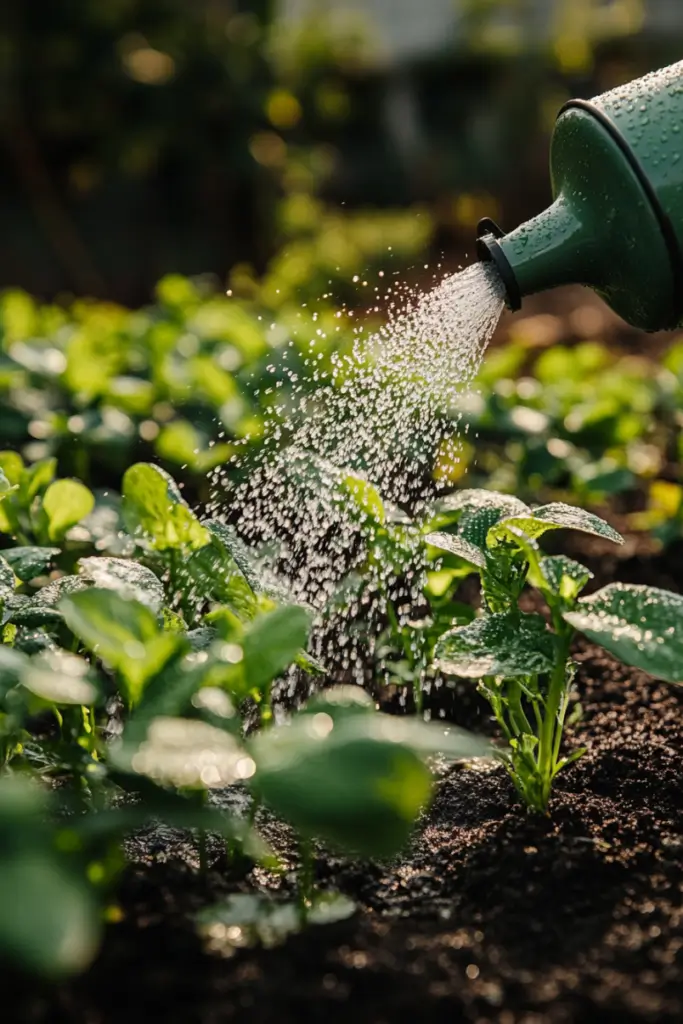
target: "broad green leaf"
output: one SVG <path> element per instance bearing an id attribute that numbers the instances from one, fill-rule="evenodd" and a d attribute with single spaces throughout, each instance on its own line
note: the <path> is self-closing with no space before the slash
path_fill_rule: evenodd
<path id="1" fill-rule="evenodd" d="M 12 568 L 4 558 L 0 556 L 0 605 L 8 597 L 14 593 L 15 587 L 15 574 Z"/>
<path id="2" fill-rule="evenodd" d="M 145 605 L 157 615 L 163 606 L 165 597 L 163 585 L 156 575 L 148 568 L 135 561 L 111 557 L 88 557 L 79 560 L 79 568 L 82 575 L 97 587 L 117 591 L 123 598 L 136 600 Z"/>
<path id="3" fill-rule="evenodd" d="M 56 978 L 81 971 L 91 962 L 99 945 L 101 915 L 86 881 L 70 871 L 47 849 L 29 847 L 14 854 L 0 855 L 0 949 L 17 964 L 35 973 Z"/>
<path id="4" fill-rule="evenodd" d="M 243 667 L 246 684 L 251 688 L 261 691 L 286 668 L 291 664 L 300 649 L 305 647 L 311 623 L 310 613 L 304 608 L 297 606 L 285 606 L 255 618 L 245 634 L 242 642 L 243 652 Z"/>
<path id="5" fill-rule="evenodd" d="M 342 493 L 348 495 L 354 507 L 358 509 L 365 517 L 379 524 L 384 524 L 386 518 L 384 505 L 379 492 L 370 482 L 357 475 L 350 474 L 343 476 L 341 482 Z"/>
<path id="6" fill-rule="evenodd" d="M 10 493 L 12 489 L 12 485 L 2 469 L 0 469 L 0 501 L 8 493 Z"/>
<path id="7" fill-rule="evenodd" d="M 478 509 L 487 508 L 501 509 L 504 514 L 511 515 L 524 514 L 530 510 L 522 501 L 513 496 L 492 490 L 480 489 L 464 489 L 455 492 L 440 500 L 437 507 L 443 511 L 468 510 L 473 511 Z"/>
<path id="8" fill-rule="evenodd" d="M 653 587 L 614 583 L 581 600 L 573 610 L 564 613 L 565 620 L 627 664 L 641 669 L 659 678 L 675 683 L 683 683 L 683 596 Z"/>
<path id="9" fill-rule="evenodd" d="M 251 784 L 255 793 L 277 813 L 305 835 L 320 838 L 342 849 L 367 856 L 390 856 L 399 850 L 408 839 L 418 815 L 428 802 L 431 791 L 430 773 L 419 756 L 396 737 L 389 716 L 355 715 L 335 724 L 331 716 L 322 714 L 301 716 L 293 722 L 256 736 L 249 747 L 257 768 Z"/>
<path id="10" fill-rule="evenodd" d="M 160 631 L 154 613 L 146 606 L 136 601 L 126 599 L 115 591 L 92 587 L 86 591 L 75 593 L 61 601 L 59 607 L 69 628 L 91 650 L 120 675 L 124 695 L 130 708 L 138 704 L 146 683 L 185 645 L 178 635 Z"/>
<path id="11" fill-rule="evenodd" d="M 55 557 L 60 554 L 60 549 L 52 547 L 26 546 L 20 546 L 3 551 L 3 555 L 17 577 L 25 582 L 45 573 L 51 565 Z"/>
<path id="12" fill-rule="evenodd" d="M 532 580 L 535 586 L 540 583 L 554 594 L 569 602 L 576 599 L 589 580 L 593 578 L 593 573 L 580 563 L 565 556 L 560 555 L 541 558 L 539 565 L 540 580 Z"/>
<path id="13" fill-rule="evenodd" d="M 553 665 L 554 655 L 554 639 L 541 616 L 521 613 L 504 613 L 484 616 L 465 626 L 459 627 L 443 635 L 435 647 L 435 666 L 445 674 L 469 678 L 481 678 L 485 676 L 523 676 L 550 671 Z"/>
<path id="14" fill-rule="evenodd" d="M 54 479 L 57 466 L 57 458 L 50 458 L 38 461 L 24 471 L 19 492 L 21 501 L 28 507 L 36 495 L 47 489 Z"/>
<path id="15" fill-rule="evenodd" d="M 20 455 L 16 452 L 8 450 L 0 451 L 0 470 L 13 488 L 20 484 L 24 470 L 24 464 Z"/>
<path id="16" fill-rule="evenodd" d="M 70 528 L 77 524 L 91 512 L 94 506 L 94 497 L 88 488 L 78 481 L 65 479 L 56 481 L 49 486 L 43 496 L 41 510 L 46 522 L 46 534 L 48 540 L 54 542 L 61 541 Z"/>
<path id="17" fill-rule="evenodd" d="M 89 675 L 89 665 L 84 659 L 60 650 L 60 652 L 44 652 L 28 661 L 21 675 L 21 682 L 24 687 L 43 700 L 58 705 L 93 705 L 99 697 L 99 692 Z"/>
<path id="18" fill-rule="evenodd" d="M 455 555 L 461 559 L 478 568 L 486 568 L 486 558 L 484 552 L 478 547 L 459 535 L 440 532 L 436 532 L 425 535 L 425 542 L 439 549 Z"/>
<path id="19" fill-rule="evenodd" d="M 514 526 L 521 530 L 529 537 L 535 539 L 549 530 L 564 528 L 573 529 L 607 539 L 619 544 L 623 544 L 623 538 L 607 523 L 596 515 L 560 502 L 556 502 L 535 509 L 527 515 L 514 515 L 503 520 L 492 528 L 489 543 L 505 537 L 507 527 Z"/>
<path id="20" fill-rule="evenodd" d="M 198 521 L 183 498 L 173 479 L 162 469 L 152 464 L 138 463 L 127 470 L 123 478 L 123 515 L 127 526 L 132 534 L 147 541 L 152 548 L 162 551 L 172 549 L 199 549 L 209 542 L 208 532 Z"/>
<path id="21" fill-rule="evenodd" d="M 223 545 L 225 549 L 234 560 L 247 581 L 254 591 L 262 592 L 261 578 L 255 554 L 239 536 L 235 528 L 212 519 L 202 521 L 202 525 Z"/>
<path id="22" fill-rule="evenodd" d="M 347 684 L 333 686 L 312 697 L 306 704 L 300 714 L 314 714 L 324 713 L 328 715 L 335 721 L 340 720 L 348 715 L 373 713 L 375 709 L 375 703 L 371 696 L 360 686 Z"/>
<path id="23" fill-rule="evenodd" d="M 152 779 L 159 784 L 188 789 L 222 788 L 238 781 L 250 778 L 255 770 L 254 761 L 228 732 L 199 720 L 173 717 L 157 717 L 150 723 L 144 740 L 130 756 L 130 764 L 133 770 Z"/>
<path id="24" fill-rule="evenodd" d="M 472 509 L 466 508 L 461 515 L 458 527 L 458 535 L 467 542 L 485 551 L 487 547 L 487 538 L 492 527 L 501 522 L 509 513 L 508 507 L 490 503 Z"/>

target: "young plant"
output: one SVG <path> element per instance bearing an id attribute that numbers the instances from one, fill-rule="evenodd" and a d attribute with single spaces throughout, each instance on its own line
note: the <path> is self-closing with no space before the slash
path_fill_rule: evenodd
<path id="1" fill-rule="evenodd" d="M 585 753 L 582 748 L 564 756 L 561 744 L 575 670 L 569 654 L 577 629 L 625 662 L 673 683 L 683 683 L 683 596 L 655 588 L 614 583 L 591 595 L 580 597 L 592 574 L 581 564 L 563 556 L 544 556 L 537 541 L 549 529 L 572 528 L 622 544 L 620 535 L 595 515 L 559 502 L 532 509 L 515 498 L 494 492 L 465 490 L 447 498 L 441 509 L 450 532 L 433 532 L 425 538 L 436 549 L 454 554 L 480 576 L 484 608 L 472 623 L 446 631 L 435 645 L 435 665 L 443 674 L 479 680 L 478 689 L 487 698 L 509 746 L 499 754 L 526 806 L 545 813 L 557 773 Z M 518 605 L 522 591 L 528 583 L 541 593 L 549 610 L 549 625 L 542 614 L 523 612 Z"/>

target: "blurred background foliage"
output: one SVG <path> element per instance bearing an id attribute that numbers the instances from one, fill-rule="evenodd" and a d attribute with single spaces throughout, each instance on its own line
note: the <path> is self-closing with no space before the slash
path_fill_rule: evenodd
<path id="1" fill-rule="evenodd" d="M 200 497 L 206 496 L 205 474 L 244 441 L 257 446 L 270 383 L 303 360 L 314 334 L 326 353 L 351 343 L 354 316 L 382 317 L 386 276 L 429 284 L 435 265 L 455 269 L 468 253 L 478 218 L 487 213 L 510 227 L 548 201 L 547 144 L 556 113 L 570 95 L 590 96 L 681 57 L 683 12 L 676 0 L 310 0 L 34 0 L 2 6 L 0 32 L 0 437 L 31 461 L 55 455 L 61 474 L 75 474 L 98 488 L 115 485 L 132 460 L 157 458 Z M 595 502 L 619 499 L 640 526 L 657 528 L 665 539 L 680 533 L 683 505 L 680 484 L 683 344 L 674 339 L 650 348 L 661 364 L 638 355 L 642 340 L 575 295 L 561 308 L 511 320 L 492 351 L 467 414 L 471 430 L 459 463 L 439 468 L 445 482 L 487 483 L 533 500 L 551 492 Z"/>
<path id="2" fill-rule="evenodd" d="M 285 268 L 282 255 L 275 264 L 298 285 L 339 266 L 341 276 L 389 246 L 385 219 L 373 211 L 403 210 L 388 221 L 405 242 L 419 215 L 423 219 L 410 250 L 430 241 L 432 224 L 437 248 L 459 253 L 484 210 L 510 223 L 538 208 L 547 197 L 546 141 L 558 108 L 571 95 L 590 95 L 679 57 L 683 23 L 678 0 L 421 0 L 110 0 L 32 0 L 3 5 L 0 27 L 0 281 L 49 297 L 64 291 L 138 304 L 147 300 L 156 281 L 167 272 L 226 274 L 235 264 L 249 264 L 260 276 L 285 244 L 295 249 Z"/>

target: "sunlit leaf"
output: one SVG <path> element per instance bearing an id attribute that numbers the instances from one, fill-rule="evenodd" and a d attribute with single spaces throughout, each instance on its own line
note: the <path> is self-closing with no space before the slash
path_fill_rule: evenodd
<path id="1" fill-rule="evenodd" d="M 99 695 L 97 687 L 89 676 L 89 664 L 82 659 L 66 652 L 47 652 L 30 659 L 21 675 L 21 682 L 24 687 L 43 700 L 58 705 L 93 705 L 97 700 Z"/>
<path id="2" fill-rule="evenodd" d="M 90 513 L 94 506 L 94 498 L 90 490 L 81 483 L 75 480 L 59 480 L 49 485 L 43 497 L 41 509 L 46 521 L 46 531 L 47 539 L 52 542 L 61 541 L 70 528 L 78 523 Z"/>
<path id="3" fill-rule="evenodd" d="M 98 908 L 86 881 L 60 865 L 55 856 L 38 849 L 28 849 L 17 856 L 0 855 L 0 949 L 22 967 L 49 977 L 59 977 L 81 971 L 91 962 L 98 948 L 101 928 Z"/>
<path id="4" fill-rule="evenodd" d="M 60 549 L 54 547 L 20 546 L 3 551 L 3 555 L 17 577 L 23 581 L 28 581 L 44 573 L 48 570 L 56 556 L 60 554 Z"/>
<path id="5" fill-rule="evenodd" d="M 331 716 L 323 714 L 302 716 L 289 725 L 281 726 L 256 737 L 249 746 L 257 768 L 251 784 L 254 790 L 272 809 L 304 834 L 321 838 L 342 849 L 369 856 L 385 856 L 393 854 L 407 841 L 418 815 L 429 799 L 431 790 L 430 774 L 419 755 L 391 734 L 391 726 L 384 732 L 382 719 L 389 716 L 355 715 L 335 724 Z"/>
<path id="6" fill-rule="evenodd" d="M 607 523 L 599 517 L 580 508 L 574 507 L 560 502 L 556 502 L 535 509 L 528 515 L 514 515 L 505 519 L 492 528 L 490 540 L 494 541 L 505 536 L 506 528 L 513 526 L 521 530 L 531 538 L 537 538 L 549 530 L 564 528 L 573 529 L 607 539 L 619 544 L 623 544 L 623 538 Z"/>
<path id="7" fill-rule="evenodd" d="M 484 552 L 478 547 L 459 535 L 441 532 L 427 534 L 424 541 L 434 547 L 452 554 L 478 568 L 485 568 L 486 560 Z"/>
<path id="8" fill-rule="evenodd" d="M 346 474 L 341 481 L 341 489 L 350 499 L 354 507 L 370 520 L 381 524 L 385 523 L 385 508 L 378 490 L 368 481 L 358 475 Z"/>
<path id="9" fill-rule="evenodd" d="M 206 529 L 201 525 L 188 506 L 172 478 L 162 468 L 146 463 L 138 463 L 127 470 L 123 478 L 123 516 L 129 530 L 157 550 L 180 549 L 197 549 L 207 544 L 210 539 Z"/>
<path id="10" fill-rule="evenodd" d="M 554 640 L 541 616 L 514 612 L 483 616 L 469 624 L 452 630 L 441 637 L 435 648 L 435 666 L 445 674 L 469 678 L 481 678 L 485 676 L 522 676 L 549 671 L 553 667 L 554 651 Z"/>
<path id="11" fill-rule="evenodd" d="M 157 717 L 150 723 L 145 738 L 131 757 L 131 766 L 134 771 L 147 776 L 161 784 L 184 788 L 220 788 L 250 777 L 254 771 L 254 762 L 229 733 L 199 720 L 171 717 Z"/>
<path id="12" fill-rule="evenodd" d="M 86 591 L 75 593 L 61 601 L 59 607 L 68 626 L 84 645 L 120 674 L 120 680 L 127 702 L 131 707 L 138 703 L 147 683 L 184 645 L 182 638 L 175 634 L 163 632 L 159 629 L 155 615 L 148 607 L 136 601 L 124 598 L 116 591 L 98 588 L 91 588 Z"/>
<path id="13" fill-rule="evenodd" d="M 297 606 L 285 606 L 257 617 L 246 632 L 242 641 L 244 659 L 243 666 L 246 682 L 250 688 L 261 690 L 290 665 L 298 652 L 306 644 L 311 623 L 310 613 L 304 608 Z"/>
<path id="14" fill-rule="evenodd" d="M 80 573 L 95 586 L 116 591 L 124 598 L 136 600 L 145 605 L 155 613 L 159 612 L 164 603 L 165 597 L 162 583 L 150 569 L 135 561 L 110 557 L 90 557 L 79 560 Z"/>
<path id="15" fill-rule="evenodd" d="M 579 601 L 576 608 L 563 614 L 566 621 L 626 663 L 672 683 L 683 683 L 683 596 L 649 586 L 614 583 Z"/>
<path id="16" fill-rule="evenodd" d="M 539 581 L 554 594 L 568 601 L 574 600 L 583 589 L 587 582 L 593 578 L 593 573 L 580 563 L 565 556 L 559 555 L 542 558 L 539 563 L 540 577 Z M 536 579 L 531 581 L 537 583 Z"/>

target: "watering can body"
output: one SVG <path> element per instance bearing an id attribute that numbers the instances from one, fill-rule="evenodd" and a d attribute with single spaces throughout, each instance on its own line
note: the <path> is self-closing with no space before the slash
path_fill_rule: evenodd
<path id="1" fill-rule="evenodd" d="M 589 101 L 571 100 L 560 112 L 552 139 L 550 158 L 554 205 L 505 236 L 487 219 L 480 224 L 478 246 L 480 257 L 495 262 L 504 283 L 510 308 L 519 308 L 523 296 L 565 283 L 584 283 L 598 292 L 617 313 L 634 326 L 653 331 L 683 325 L 683 61 Z"/>

